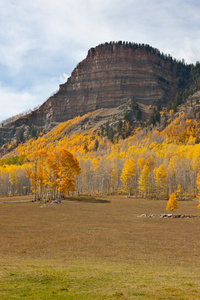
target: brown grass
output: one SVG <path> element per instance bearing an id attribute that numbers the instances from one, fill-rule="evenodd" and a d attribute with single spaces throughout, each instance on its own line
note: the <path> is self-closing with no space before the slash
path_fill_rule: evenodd
<path id="1" fill-rule="evenodd" d="M 113 196 L 106 198 L 98 198 L 88 197 L 72 198 L 64 201 L 59 205 L 36 203 L 13 203 L 1 204 L 0 208 L 1 212 L 1 233 L 0 237 L 1 253 L 6 257 L 12 256 L 51 257 L 65 256 L 71 258 L 79 257 L 84 258 L 106 259 L 121 261 L 148 261 L 157 262 L 160 260 L 170 264 L 174 262 L 186 265 L 189 264 L 199 256 L 199 250 L 200 242 L 199 238 L 200 228 L 200 219 L 170 219 L 148 218 L 138 218 L 143 213 L 166 213 L 165 209 L 166 201 L 160 201 L 138 200 L 121 196 Z M 181 202 L 180 208 L 176 213 L 194 214 L 198 214 L 198 210 L 196 207 L 197 202 Z M 10 198 L 16 202 L 16 198 Z M 22 197 L 17 200 L 26 198 Z"/>
<path id="2" fill-rule="evenodd" d="M 198 263 L 200 246 L 200 218 L 179 219 L 141 218 L 137 216 L 146 213 L 152 213 L 156 214 L 165 213 L 166 201 L 143 200 L 118 196 L 109 197 L 88 197 L 70 198 L 57 205 L 37 203 L 10 203 L 0 204 L 1 219 L 0 224 L 0 265 L 5 268 L 31 264 L 57 262 L 59 266 L 67 262 L 90 262 L 98 268 L 106 263 L 112 268 L 116 264 L 120 270 L 123 265 L 130 266 L 141 267 L 143 271 L 156 273 L 159 269 L 159 275 L 166 272 L 173 277 L 181 273 L 183 277 L 187 274 L 198 282 L 200 275 Z M 175 213 L 198 215 L 197 201 L 179 202 L 179 208 Z M 187 299 L 183 297 L 175 299 Z"/>

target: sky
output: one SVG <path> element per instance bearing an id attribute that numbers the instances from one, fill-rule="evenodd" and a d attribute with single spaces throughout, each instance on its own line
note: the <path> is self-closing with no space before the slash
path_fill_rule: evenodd
<path id="1" fill-rule="evenodd" d="M 200 4 L 199 0 L 111 0 L 11 0 L 0 0 L 0 122 L 10 117 L 34 108 L 43 103 L 54 93 L 59 90 L 59 84 L 65 82 L 79 62 L 85 58 L 89 49 L 103 43 L 113 41 L 124 41 L 148 44 L 177 59 L 185 59 L 185 63 L 195 63 L 200 60 Z"/>

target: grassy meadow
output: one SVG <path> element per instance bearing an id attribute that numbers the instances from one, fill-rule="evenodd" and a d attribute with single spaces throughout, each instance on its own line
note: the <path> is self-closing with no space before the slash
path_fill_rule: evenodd
<path id="1" fill-rule="evenodd" d="M 0 198 L 0 202 L 13 201 L 13 203 L 0 203 L 0 299 L 117 299 L 200 299 L 200 269 L 199 265 L 200 249 L 200 218 L 188 218 L 183 219 L 175 218 L 144 218 L 138 217 L 144 213 L 156 214 L 165 213 L 166 201 L 136 199 L 123 196 L 95 197 L 76 197 L 63 200 L 61 204 L 46 204 L 37 202 L 29 203 L 17 203 L 16 200 L 30 200 L 30 196 L 26 197 Z M 178 210 L 174 212 L 180 214 L 200 215 L 196 201 L 180 201 Z"/>

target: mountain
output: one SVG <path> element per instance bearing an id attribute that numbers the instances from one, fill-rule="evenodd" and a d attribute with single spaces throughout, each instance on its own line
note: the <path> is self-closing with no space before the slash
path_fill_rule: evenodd
<path id="1" fill-rule="evenodd" d="M 32 121 L 40 126 L 53 122 L 61 122 L 100 108 L 106 108 L 119 106 L 130 97 L 135 97 L 136 101 L 149 105 L 158 103 L 166 106 L 170 98 L 174 97 L 178 89 L 178 85 L 180 81 L 179 70 L 181 65 L 183 74 L 185 67 L 166 57 L 159 55 L 159 52 L 154 51 L 150 48 L 144 46 L 132 47 L 128 43 L 127 45 L 119 44 L 105 44 L 90 49 L 86 58 L 78 64 L 65 84 L 60 85 L 59 91 L 45 102 L 31 117 Z"/>
<path id="2" fill-rule="evenodd" d="M 60 184 L 66 184 L 70 178 L 63 176 L 63 170 L 60 166 L 61 158 L 61 153 L 71 152 L 79 160 L 81 172 L 76 181 L 76 191 L 79 195 L 119 193 L 132 193 L 135 197 L 164 199 L 168 199 L 172 192 L 176 193 L 178 199 L 191 200 L 197 196 L 196 182 L 199 177 L 200 147 L 200 63 L 188 66 L 165 55 L 150 46 L 119 42 L 107 44 L 90 49 L 86 58 L 76 67 L 71 76 L 65 84 L 61 85 L 59 91 L 51 97 L 38 109 L 1 128 L 0 141 L 0 173 L 1 177 L 0 194 L 4 196 L 22 194 L 31 192 L 27 176 L 28 173 L 33 190 L 40 190 L 40 197 L 47 195 L 52 191 L 52 200 L 56 194 L 60 195 Z M 38 135 L 39 128 L 43 128 L 44 134 Z M 59 171 L 56 176 L 55 170 Z"/>
<path id="3" fill-rule="evenodd" d="M 185 87 L 189 78 L 189 68 L 183 63 L 174 60 L 171 56 L 162 54 L 158 49 L 153 48 L 148 45 L 123 42 L 114 43 L 110 42 L 90 49 L 86 58 L 78 64 L 65 84 L 60 85 L 58 92 L 52 96 L 36 110 L 29 114 L 0 129 L 0 134 L 3 138 L 16 136 L 20 130 L 27 131 L 27 127 L 31 124 L 38 127 L 42 127 L 48 130 L 60 122 L 66 121 L 80 115 L 83 115 L 101 108 L 114 108 L 126 103 L 130 98 L 134 97 L 137 102 L 144 106 L 155 105 L 167 106 L 170 100 L 175 97 L 176 93 Z"/>

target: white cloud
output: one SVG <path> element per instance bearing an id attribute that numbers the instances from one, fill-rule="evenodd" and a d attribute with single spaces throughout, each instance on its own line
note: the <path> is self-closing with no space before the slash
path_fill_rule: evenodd
<path id="1" fill-rule="evenodd" d="M 0 101 L 3 97 L 13 107 L 10 112 L 5 108 L 4 102 L 0 102 L 1 107 L 1 116 L 9 113 L 13 114 L 23 108 L 31 108 L 44 101 L 58 88 L 58 84 L 67 79 L 66 74 L 70 74 L 79 62 L 84 59 L 89 49 L 101 43 L 120 40 L 147 43 L 178 59 L 184 58 L 188 64 L 200 60 L 199 55 L 200 42 L 199 38 L 200 32 L 199 20 L 200 10 L 200 3 L 196 0 L 170 0 L 166 1 L 154 0 L 72 0 L 34 0 L 1 0 L 0 5 L 0 81 L 2 85 L 0 89 Z"/>
<path id="2" fill-rule="evenodd" d="M 53 94 L 58 90 L 60 84 L 65 82 L 69 76 L 63 74 L 62 76 L 51 78 L 45 83 L 41 85 L 33 86 L 29 89 L 19 90 L 21 91 L 8 87 L 6 87 L 0 84 L 0 108 L 1 106 L 0 115 L 0 121 L 4 120 L 10 117 L 26 111 L 30 109 L 34 109 L 37 105 L 41 105 L 45 101 Z"/>
<path id="3" fill-rule="evenodd" d="M 13 90 L 3 89 L 1 87 L 0 92 L 0 104 L 1 108 L 0 113 L 0 121 L 4 120 L 9 117 L 14 116 L 31 108 L 35 105 L 36 101 L 35 96 L 30 94 L 30 93 L 24 91 L 20 93 L 21 92 L 11 91 Z"/>

